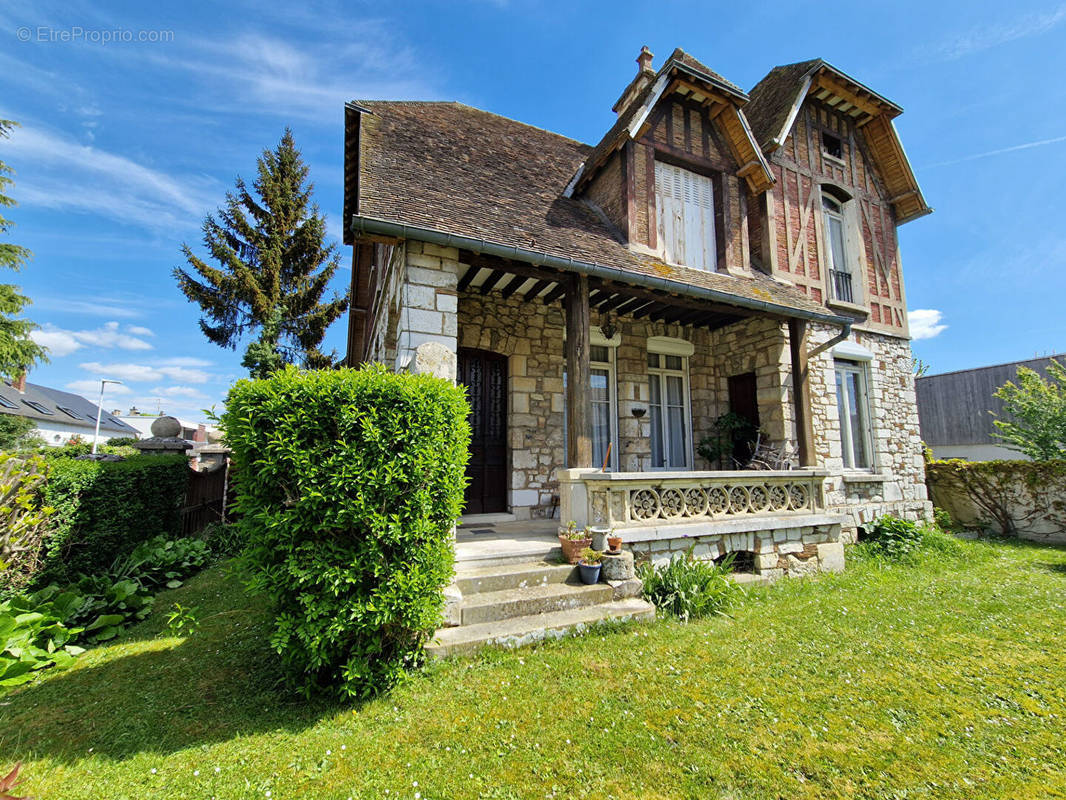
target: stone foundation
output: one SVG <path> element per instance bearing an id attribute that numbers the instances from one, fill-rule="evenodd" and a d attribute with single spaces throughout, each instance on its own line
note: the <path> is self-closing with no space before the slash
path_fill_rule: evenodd
<path id="1" fill-rule="evenodd" d="M 730 553 L 753 553 L 755 573 L 773 579 L 786 576 L 805 575 L 821 572 L 838 572 L 844 570 L 844 556 L 840 524 L 826 523 L 811 525 L 794 524 L 782 527 L 728 534 L 695 535 L 666 539 L 626 542 L 639 561 L 660 565 L 668 563 L 672 558 L 691 549 L 695 558 L 716 560 Z"/>

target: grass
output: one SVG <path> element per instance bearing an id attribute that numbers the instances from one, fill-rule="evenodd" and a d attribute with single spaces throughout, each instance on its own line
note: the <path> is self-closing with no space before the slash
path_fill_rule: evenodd
<path id="1" fill-rule="evenodd" d="M 1066 648 L 1066 550 L 1015 544 L 966 542 L 957 555 L 930 552 L 906 565 L 888 565 L 855 553 L 847 573 L 750 590 L 730 617 L 623 627 L 520 651 L 492 651 L 472 660 L 439 664 L 386 697 L 356 707 L 294 700 L 273 687 L 263 608 L 248 603 L 237 583 L 218 567 L 159 599 L 156 614 L 117 643 L 91 651 L 75 667 L 0 698 L 0 762 L 24 761 L 22 793 L 41 798 L 271 798 L 537 798 L 541 797 L 694 798 L 1066 798 Z M 201 628 L 185 639 L 163 634 L 165 611 L 175 602 L 200 608 Z"/>

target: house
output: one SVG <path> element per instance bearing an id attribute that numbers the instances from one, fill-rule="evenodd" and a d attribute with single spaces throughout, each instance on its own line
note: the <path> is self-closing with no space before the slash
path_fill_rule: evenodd
<path id="1" fill-rule="evenodd" d="M 467 386 L 473 431 L 465 523 L 484 530 L 481 548 L 507 525 L 550 530 L 565 521 L 612 526 L 638 556 L 658 561 L 693 544 L 697 555 L 717 559 L 731 551 L 768 577 L 843 567 L 843 543 L 879 515 L 929 518 L 896 226 L 930 213 L 892 123 L 901 108 L 822 59 L 776 67 L 748 93 L 680 49 L 656 70 L 645 47 L 635 75 L 613 106 L 617 121 L 593 146 L 459 103 L 358 101 L 345 106 L 345 243 L 354 247 L 347 364 L 381 361 L 398 370 L 433 371 Z M 775 454 L 777 470 L 722 470 L 701 458 L 696 447 L 729 410 L 758 426 L 760 451 Z"/>
<path id="2" fill-rule="evenodd" d="M 975 461 L 1004 459 L 1029 460 L 1025 454 L 1007 448 L 995 435 L 994 419 L 1004 415 L 1003 402 L 992 395 L 1006 383 L 1017 379 L 1018 367 L 1026 367 L 1046 378 L 1048 365 L 1052 359 L 1066 365 L 1066 353 L 1053 356 L 921 377 L 916 379 L 916 393 L 922 439 L 937 459 L 958 458 Z"/>
<path id="3" fill-rule="evenodd" d="M 20 416 L 32 420 L 43 443 L 52 446 L 62 446 L 74 438 L 91 443 L 95 437 L 98 407 L 82 397 L 71 393 L 27 382 L 24 375 L 12 382 L 0 381 L 0 413 Z M 99 443 L 103 443 L 112 438 L 137 438 L 138 431 L 112 415 L 104 411 L 100 414 Z"/>

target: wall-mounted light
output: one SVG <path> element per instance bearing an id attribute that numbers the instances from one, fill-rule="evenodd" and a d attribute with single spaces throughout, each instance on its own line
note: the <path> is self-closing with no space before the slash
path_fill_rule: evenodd
<path id="1" fill-rule="evenodd" d="M 646 414 L 646 408 L 635 407 L 630 410 L 633 416 L 638 419 L 642 417 Z"/>
<path id="2" fill-rule="evenodd" d="M 609 340 L 613 339 L 618 331 L 615 322 L 610 313 L 605 315 L 604 323 L 600 327 L 601 332 L 605 338 Z"/>

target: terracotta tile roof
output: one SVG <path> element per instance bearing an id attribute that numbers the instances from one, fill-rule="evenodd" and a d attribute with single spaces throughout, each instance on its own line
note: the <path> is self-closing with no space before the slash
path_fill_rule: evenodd
<path id="1" fill-rule="evenodd" d="M 353 214 L 421 227 L 581 260 L 636 273 L 672 279 L 741 297 L 821 314 L 829 313 L 797 290 L 766 277 L 740 277 L 668 265 L 657 259 L 630 251 L 599 212 L 581 200 L 562 197 L 565 187 L 592 148 L 572 139 L 456 102 L 360 101 L 349 106 L 348 114 L 359 114 L 358 203 L 345 202 Z M 351 153 L 347 163 L 355 165 Z"/>
<path id="2" fill-rule="evenodd" d="M 750 100 L 743 110 L 757 141 L 764 150 L 773 149 L 772 140 L 780 133 L 807 73 L 822 63 L 819 58 L 773 68 L 750 92 Z"/>

